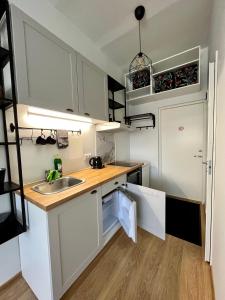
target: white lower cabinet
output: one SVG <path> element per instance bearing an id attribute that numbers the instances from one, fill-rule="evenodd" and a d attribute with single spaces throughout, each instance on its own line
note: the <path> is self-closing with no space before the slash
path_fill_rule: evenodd
<path id="1" fill-rule="evenodd" d="M 162 239 L 165 239 L 165 193 L 160 191 L 128 183 L 126 183 L 126 174 L 114 179 L 98 188 L 84 194 L 54 208 L 48 212 L 27 201 L 29 225 L 28 231 L 19 236 L 22 274 L 25 279 L 39 300 L 59 300 L 72 284 L 112 237 L 121 226 L 129 237 L 135 242 L 138 242 L 137 233 L 137 225 Z"/>
<path id="2" fill-rule="evenodd" d="M 28 210 L 29 226 L 28 231 L 19 237 L 20 247 L 22 275 L 25 279 L 39 300 L 58 300 L 65 292 L 94 258 L 100 249 L 101 243 L 102 231 L 101 230 L 102 226 L 100 222 L 101 218 L 101 196 L 100 189 L 96 189 L 69 201 L 47 212 L 44 211 L 28 201 Z"/>
<path id="3" fill-rule="evenodd" d="M 58 299 L 71 285 L 75 280 L 93 259 L 96 255 L 100 247 L 101 236 L 100 227 L 100 198 L 101 196 L 98 188 L 85 194 L 50 211 L 48 215 L 48 220 L 50 243 L 50 248 L 52 267 L 52 275 L 55 299 Z"/>

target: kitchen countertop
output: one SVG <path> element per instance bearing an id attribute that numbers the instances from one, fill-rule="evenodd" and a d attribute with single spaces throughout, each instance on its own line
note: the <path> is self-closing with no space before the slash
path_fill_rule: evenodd
<path id="1" fill-rule="evenodd" d="M 106 167 L 102 169 L 93 169 L 89 168 L 81 170 L 77 172 L 66 175 L 70 176 L 85 180 L 85 182 L 81 184 L 58 193 L 53 194 L 49 195 L 44 195 L 39 193 L 32 190 L 32 186 L 36 185 L 37 183 L 33 184 L 25 185 L 24 190 L 25 199 L 31 202 L 46 211 L 48 211 L 53 208 L 57 206 L 96 188 L 101 185 L 117 177 L 130 172 L 143 165 L 140 163 L 133 167 L 129 167 L 113 166 L 106 165 Z"/>

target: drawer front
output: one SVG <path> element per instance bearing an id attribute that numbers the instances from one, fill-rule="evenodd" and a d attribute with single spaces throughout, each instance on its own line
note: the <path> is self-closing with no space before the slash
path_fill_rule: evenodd
<path id="1" fill-rule="evenodd" d="M 118 187 L 125 183 L 126 183 L 126 175 L 122 175 L 110 181 L 105 184 L 102 185 L 102 196 L 103 196 L 109 193 Z"/>

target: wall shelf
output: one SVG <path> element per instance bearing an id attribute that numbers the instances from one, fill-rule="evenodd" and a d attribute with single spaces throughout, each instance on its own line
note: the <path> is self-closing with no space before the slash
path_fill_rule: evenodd
<path id="1" fill-rule="evenodd" d="M 201 88 L 200 81 L 200 67 L 201 63 L 200 58 L 200 45 L 164 59 L 157 62 L 153 63 L 153 73 L 151 82 L 151 86 L 147 87 L 142 87 L 139 89 L 133 90 L 128 87 L 130 86 L 126 84 L 127 103 L 134 105 L 141 104 L 149 102 L 154 101 L 180 96 L 191 93 L 199 92 Z M 194 82 L 188 85 L 177 87 L 159 92 L 155 92 L 155 81 L 156 77 L 162 74 L 169 72 L 174 72 L 178 70 L 187 67 L 192 66 L 196 64 L 198 68 L 197 72 L 197 82 Z M 125 74 L 125 82 L 127 82 L 127 78 L 128 74 Z"/>
<path id="2" fill-rule="evenodd" d="M 129 94 L 142 91 L 145 90 L 149 90 L 150 93 L 150 91 L 151 85 L 149 85 L 136 89 L 126 91 L 127 94 Z"/>
<path id="3" fill-rule="evenodd" d="M 8 50 L 4 48 L 0 47 L 0 60 L 3 61 L 7 59 L 8 57 L 9 59 L 9 50 Z"/>
<path id="4" fill-rule="evenodd" d="M 0 145 L 3 146 L 13 145 L 17 145 L 17 143 L 15 142 L 0 142 Z"/>
<path id="5" fill-rule="evenodd" d="M 110 99 L 109 100 L 109 108 L 112 109 L 120 109 L 125 107 L 126 106 L 114 100 Z"/>
<path id="6" fill-rule="evenodd" d="M 20 190 L 20 186 L 18 184 L 11 182 L 5 182 L 3 187 L 4 188 L 0 189 L 0 195 L 6 194 L 12 192 L 16 192 L 14 191 Z"/>
<path id="7" fill-rule="evenodd" d="M 195 63 L 199 63 L 199 59 L 194 59 L 196 60 L 189 61 L 185 63 L 178 65 L 174 67 L 169 68 L 158 72 L 153 73 L 153 77 L 157 75 L 159 75 L 165 73 L 169 71 L 173 71 L 183 67 L 186 67 L 191 65 Z"/>
<path id="8" fill-rule="evenodd" d="M 3 108 L 7 108 L 11 106 L 12 106 L 13 102 L 13 100 L 9 99 L 0 99 L 0 109 Z"/>
<path id="9" fill-rule="evenodd" d="M 108 74 L 108 89 L 113 92 L 116 92 L 124 89 L 126 88 L 117 81 L 110 76 Z"/>
<path id="10" fill-rule="evenodd" d="M 1 213 L 0 216 L 0 233 L 1 231 L 0 238 L 0 244 L 1 244 L 24 232 L 23 226 L 21 224 L 16 218 L 13 214 L 5 213 Z"/>
<path id="11" fill-rule="evenodd" d="M 121 120 L 116 120 L 116 117 L 115 110 L 124 109 L 124 116 L 126 116 L 126 100 L 125 87 L 122 85 L 117 81 L 110 76 L 108 74 L 108 97 L 109 95 L 108 102 L 108 106 L 111 111 L 109 111 L 109 120 L 112 122 L 120 121 Z M 115 94 L 117 92 L 121 92 L 119 91 L 123 91 L 124 97 L 124 104 L 121 103 L 115 100 Z M 116 96 L 117 97 L 118 97 L 118 93 Z"/>
<path id="12" fill-rule="evenodd" d="M 197 84 L 194 84 L 178 88 L 165 91 L 157 93 L 154 93 L 150 95 L 142 96 L 127 100 L 127 103 L 132 105 L 143 104 L 149 102 L 160 100 L 181 96 L 192 93 L 199 92 L 201 88 L 200 87 L 200 83 L 195 83 Z"/>

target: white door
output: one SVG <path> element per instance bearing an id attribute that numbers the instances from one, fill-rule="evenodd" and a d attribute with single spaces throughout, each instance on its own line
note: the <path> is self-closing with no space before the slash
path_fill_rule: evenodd
<path id="1" fill-rule="evenodd" d="M 136 201 L 137 207 L 137 221 L 139 226 L 145 230 L 162 239 L 165 240 L 165 223 L 166 219 L 165 214 L 165 199 L 166 197 L 165 192 L 160 191 L 141 186 L 129 183 L 127 183 L 127 188 L 125 189 L 129 192 L 129 197 Z"/>
<path id="2" fill-rule="evenodd" d="M 216 125 L 215 104 L 216 100 L 215 99 L 216 93 L 215 88 L 216 84 L 215 63 L 209 63 L 209 71 L 208 102 L 208 128 L 207 151 L 207 162 L 206 160 L 207 168 L 207 174 L 206 197 L 206 222 L 205 245 L 205 260 L 210 262 L 211 252 L 211 242 L 212 220 L 212 213 L 213 191 L 213 172 L 214 168 L 215 138 L 215 129 Z"/>
<path id="3" fill-rule="evenodd" d="M 160 153 L 162 188 L 168 195 L 170 195 L 201 202 L 203 201 L 204 190 L 204 173 L 205 167 L 203 166 L 204 148 L 204 103 L 196 103 L 187 105 L 162 109 L 160 113 Z"/>
<path id="4" fill-rule="evenodd" d="M 125 191 L 119 190 L 117 193 L 116 201 L 117 199 L 116 207 L 117 207 L 116 211 L 117 217 L 118 218 L 121 225 L 125 231 L 129 238 L 130 237 L 136 244 L 137 240 L 137 220 L 136 207 L 136 203 L 134 199 Z"/>

